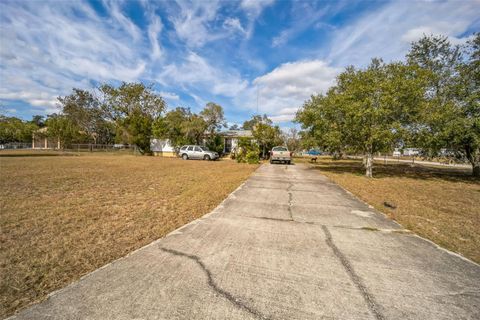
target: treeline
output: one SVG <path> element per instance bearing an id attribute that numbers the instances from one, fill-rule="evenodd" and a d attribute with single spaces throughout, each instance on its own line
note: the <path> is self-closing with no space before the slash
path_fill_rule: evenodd
<path id="1" fill-rule="evenodd" d="M 412 44 L 405 61 L 385 63 L 380 59 L 373 59 L 368 67 L 361 69 L 350 66 L 337 77 L 336 84 L 324 94 L 314 95 L 302 105 L 296 116 L 296 121 L 302 125 L 302 135 L 304 146 L 316 146 L 339 156 L 349 153 L 363 154 L 367 177 L 372 177 L 373 155 L 380 152 L 390 152 L 397 148 L 415 147 L 420 148 L 429 156 L 437 156 L 442 149 L 446 149 L 466 159 L 471 163 L 474 176 L 480 177 L 480 34 L 476 33 L 471 41 L 462 46 L 451 44 L 446 36 L 426 36 Z"/>
<path id="2" fill-rule="evenodd" d="M 31 121 L 25 121 L 16 117 L 10 117 L 0 114 L 0 144 L 4 144 L 14 142 L 31 142 L 33 133 L 44 126 L 44 117 L 39 115 L 33 117 Z"/>
<path id="3" fill-rule="evenodd" d="M 52 137 L 63 149 L 74 143 L 110 144 L 114 143 L 136 145 L 141 154 L 151 154 L 150 144 L 151 138 L 169 139 L 172 146 L 178 148 L 186 144 L 204 144 L 211 150 L 222 153 L 224 146 L 224 139 L 219 135 L 219 131 L 227 126 L 223 107 L 210 101 L 197 115 L 188 108 L 180 107 L 167 111 L 164 99 L 149 86 L 139 83 L 123 83 L 116 87 L 105 83 L 94 90 L 73 89 L 71 94 L 58 98 L 59 113 L 48 115 L 45 120 L 42 116 L 36 116 L 29 122 L 17 118 L 0 116 L 0 143 L 17 142 L 32 142 L 32 135 Z M 274 125 L 266 115 L 260 116 L 256 115 L 244 122 L 241 128 L 236 125 L 230 129 L 251 130 L 257 142 L 258 156 L 266 156 L 268 150 L 276 144 L 282 144 L 282 134 L 279 127 Z M 45 126 L 46 130 L 38 130 Z"/>

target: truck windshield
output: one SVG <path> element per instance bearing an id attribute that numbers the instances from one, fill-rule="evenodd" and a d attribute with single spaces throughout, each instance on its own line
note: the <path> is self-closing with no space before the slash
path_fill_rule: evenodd
<path id="1" fill-rule="evenodd" d="M 288 151 L 287 148 L 283 147 L 276 147 L 271 150 L 275 151 Z"/>

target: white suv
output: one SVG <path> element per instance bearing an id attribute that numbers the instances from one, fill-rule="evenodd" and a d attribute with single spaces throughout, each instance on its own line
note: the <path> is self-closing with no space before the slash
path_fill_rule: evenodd
<path id="1" fill-rule="evenodd" d="M 220 155 L 216 152 L 208 150 L 208 148 L 203 146 L 193 145 L 185 145 L 180 148 L 179 154 L 184 160 L 193 159 L 214 160 L 218 159 Z"/>

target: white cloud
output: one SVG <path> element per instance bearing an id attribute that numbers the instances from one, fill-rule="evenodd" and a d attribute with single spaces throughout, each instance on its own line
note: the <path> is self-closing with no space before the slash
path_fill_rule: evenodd
<path id="1" fill-rule="evenodd" d="M 264 9 L 265 8 L 273 4 L 274 0 L 242 0 L 239 6 L 243 9 L 250 15 L 254 18 L 258 17 Z"/>
<path id="2" fill-rule="evenodd" d="M 255 22 L 256 20 L 261 14 L 266 7 L 271 6 L 274 2 L 274 0 L 242 0 L 240 3 L 240 7 L 245 13 L 248 19 L 248 23 L 245 34 L 247 39 L 250 38 L 254 30 Z"/>
<path id="3" fill-rule="evenodd" d="M 159 91 L 161 92 L 158 92 L 164 99 L 169 100 L 173 100 L 178 101 L 180 99 L 179 95 L 173 92 L 163 91 Z"/>
<path id="4" fill-rule="evenodd" d="M 461 43 L 465 41 L 461 37 L 478 18 L 478 12 L 480 12 L 480 1 L 438 1 L 434 2 L 418 1 L 413 1 L 406 3 L 402 1 L 391 2 L 374 11 L 370 11 L 355 22 L 335 32 L 332 41 L 332 46 L 328 57 L 328 61 L 332 61 L 337 65 L 366 65 L 372 57 L 382 57 L 386 61 L 402 59 L 409 47 L 411 42 L 417 40 L 424 34 L 439 34 L 449 36 L 452 43 Z"/>
<path id="5" fill-rule="evenodd" d="M 223 26 L 228 30 L 230 30 L 234 32 L 239 32 L 242 34 L 246 34 L 246 30 L 242 27 L 240 20 L 237 18 L 228 18 L 224 21 Z"/>
<path id="6" fill-rule="evenodd" d="M 288 28 L 283 30 L 276 36 L 272 40 L 272 47 L 279 47 L 284 45 L 292 38 L 310 28 L 319 24 L 318 21 L 328 14 L 328 15 L 332 15 L 339 11 L 343 7 L 344 3 L 342 0 L 331 4 L 322 3 L 322 9 L 316 8 L 316 3 L 304 2 L 292 2 L 292 6 L 293 6 L 291 14 L 292 18 L 291 26 Z"/>
<path id="7" fill-rule="evenodd" d="M 330 66 L 325 61 L 319 60 L 306 60 L 287 63 L 281 65 L 265 75 L 258 77 L 253 81 L 253 85 L 258 87 L 259 105 L 259 112 L 269 114 L 273 120 L 278 122 L 289 121 L 293 119 L 297 110 L 305 100 L 315 93 L 325 92 L 328 88 L 334 84 L 335 78 L 341 70 Z M 253 96 L 250 92 L 250 100 Z M 255 88 L 250 89 L 255 91 Z"/>
<path id="8" fill-rule="evenodd" d="M 162 30 L 163 26 L 161 21 L 159 17 L 157 16 L 152 16 L 152 21 L 148 28 L 148 35 L 151 45 L 152 49 L 151 56 L 152 60 L 155 60 L 161 57 L 162 54 L 160 46 L 158 39 L 159 35 Z"/>
<path id="9" fill-rule="evenodd" d="M 273 38 L 272 43 L 272 47 L 278 47 L 283 45 L 287 42 L 289 38 L 291 33 L 291 29 L 287 29 L 289 30 L 285 30 L 281 31 L 279 35 Z"/>
<path id="10" fill-rule="evenodd" d="M 187 46 L 192 47 L 200 47 L 209 42 L 227 36 L 224 34 L 213 32 L 212 28 L 210 24 L 216 17 L 219 6 L 219 1 L 195 1 L 177 0 L 176 3 L 177 7 L 170 13 L 169 20 L 173 23 L 177 36 L 184 41 Z"/>
<path id="11" fill-rule="evenodd" d="M 141 36 L 141 32 L 137 25 L 134 23 L 121 12 L 121 8 L 119 6 L 119 2 L 111 0 L 106 0 L 102 2 L 107 8 L 110 13 L 111 17 L 115 20 L 116 24 L 120 26 L 123 30 L 130 34 L 131 37 L 136 41 L 140 40 Z"/>
<path id="12" fill-rule="evenodd" d="M 164 70 L 156 80 L 163 84 L 179 85 L 186 89 L 204 90 L 210 94 L 221 95 L 228 97 L 234 97 L 247 88 L 248 82 L 242 79 L 239 75 L 234 72 L 229 72 L 213 66 L 204 58 L 191 51 L 181 63 L 172 64 L 165 66 Z"/>
<path id="13" fill-rule="evenodd" d="M 152 24 L 148 28 L 148 35 L 143 35 L 137 26 L 122 13 L 118 3 L 112 2 L 104 3 L 110 10 L 110 15 L 102 18 L 86 3 L 57 2 L 53 5 L 46 5 L 39 2 L 1 2 L 0 7 L 0 31 L 2 44 L 0 48 L 0 76 L 2 83 L 0 90 L 0 100 L 20 100 L 48 111 L 56 110 L 56 96 L 68 94 L 73 87 L 91 89 L 90 80 L 99 81 L 135 81 L 140 79 L 146 70 L 148 62 L 148 48 L 152 48 L 151 58 L 158 58 L 161 53 L 158 35 L 161 31 L 161 21 L 152 19 Z"/>
<path id="14" fill-rule="evenodd" d="M 290 114 L 272 115 L 271 114 L 269 118 L 275 123 L 276 123 L 288 122 L 294 120 L 295 116 L 295 113 Z"/>

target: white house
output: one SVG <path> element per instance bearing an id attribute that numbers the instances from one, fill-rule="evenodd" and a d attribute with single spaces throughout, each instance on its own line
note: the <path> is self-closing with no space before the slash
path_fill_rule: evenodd
<path id="1" fill-rule="evenodd" d="M 170 141 L 167 139 L 151 139 L 150 142 L 150 147 L 155 156 L 171 157 L 175 157 L 176 153 L 174 148 L 171 144 L 170 146 Z"/>
<path id="2" fill-rule="evenodd" d="M 227 154 L 230 153 L 238 147 L 238 140 L 241 138 L 253 138 L 253 135 L 251 130 L 227 130 L 229 131 L 224 131 L 220 132 L 220 135 L 224 137 L 224 148 L 223 153 Z"/>
<path id="3" fill-rule="evenodd" d="M 238 140 L 241 138 L 253 138 L 253 133 L 249 130 L 230 130 L 226 131 L 218 132 L 224 139 L 224 147 L 223 154 L 229 154 L 238 147 Z M 174 147 L 170 143 L 169 139 L 151 139 L 150 143 L 151 151 L 157 156 L 172 157 L 176 157 L 176 152 Z"/>

